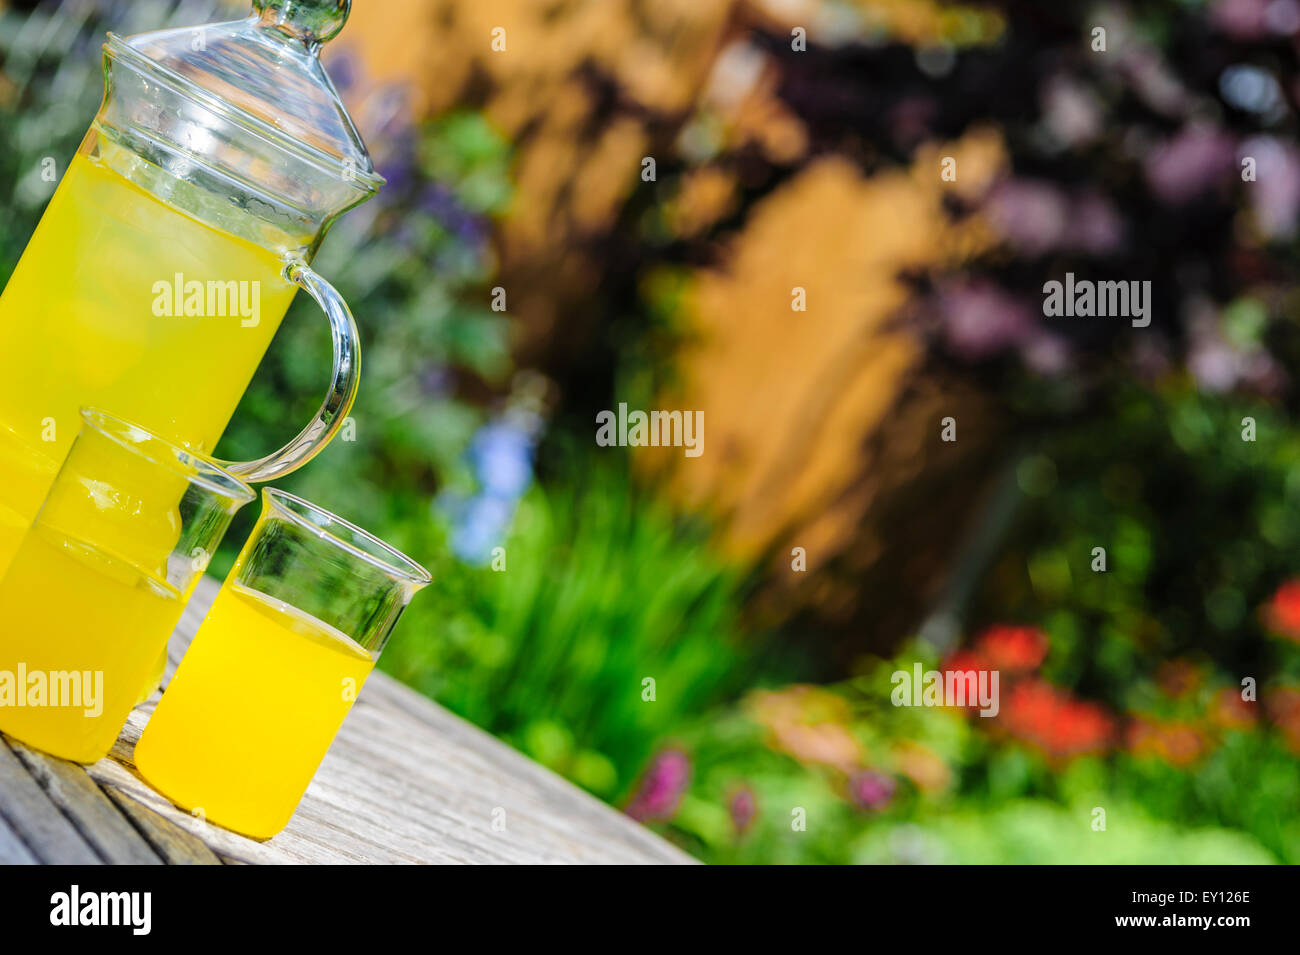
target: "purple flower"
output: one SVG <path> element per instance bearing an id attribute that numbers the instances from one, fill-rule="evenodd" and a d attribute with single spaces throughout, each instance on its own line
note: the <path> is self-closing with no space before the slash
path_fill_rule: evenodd
<path id="1" fill-rule="evenodd" d="M 1042 110 L 1046 126 L 1060 142 L 1069 147 L 1077 147 L 1093 140 L 1102 132 L 1103 120 L 1101 107 L 1095 94 L 1085 86 L 1064 75 L 1053 76 L 1045 86 L 1042 96 Z"/>
<path id="2" fill-rule="evenodd" d="M 1186 364 L 1198 386 L 1206 392 L 1226 392 L 1243 386 L 1263 395 L 1276 395 L 1286 386 L 1286 371 L 1259 345 L 1236 345 L 1224 336 L 1219 317 L 1213 305 L 1203 301 L 1191 304 L 1188 324 L 1190 345 Z"/>
<path id="3" fill-rule="evenodd" d="M 420 176 L 418 149 L 414 135 L 410 129 L 395 121 L 390 124 L 393 128 L 387 129 L 376 138 L 381 147 L 373 152 L 377 170 L 388 182 L 378 195 L 405 208 L 409 201 L 408 193 L 418 183 Z"/>
<path id="4" fill-rule="evenodd" d="M 1232 138 L 1218 129 L 1193 123 L 1152 151 L 1145 164 L 1146 180 L 1156 197 L 1169 204 L 1181 204 L 1196 198 L 1224 183 L 1234 167 L 1236 151 Z"/>
<path id="5" fill-rule="evenodd" d="M 1199 387 L 1208 392 L 1225 392 L 1242 385 L 1262 394 L 1273 395 L 1285 387 L 1286 379 L 1285 373 L 1272 357 L 1262 350 L 1241 351 L 1216 336 L 1195 340 L 1188 358 L 1188 366 Z"/>
<path id="6" fill-rule="evenodd" d="M 1209 392 L 1223 392 L 1231 389 L 1237 383 L 1239 367 L 1238 354 L 1227 343 L 1217 339 L 1204 339 L 1195 343 L 1188 357 L 1188 366 L 1200 388 Z"/>
<path id="7" fill-rule="evenodd" d="M 350 50 L 340 47 L 336 49 L 331 47 L 331 53 L 327 64 L 329 77 L 337 89 L 341 92 L 346 92 L 357 84 L 359 72 L 358 62 Z"/>
<path id="8" fill-rule="evenodd" d="M 938 300 L 940 318 L 947 343 L 958 355 L 967 360 L 980 360 L 1012 346 L 1026 342 L 1033 337 L 1036 330 L 1034 314 L 1025 303 L 990 283 L 972 281 L 951 284 L 939 289 Z"/>
<path id="9" fill-rule="evenodd" d="M 681 750 L 671 749 L 661 752 L 655 757 L 642 780 L 639 788 L 626 808 L 626 814 L 641 822 L 669 820 L 675 815 L 691 775 L 691 765 L 688 757 Z"/>
<path id="10" fill-rule="evenodd" d="M 417 207 L 437 219 L 444 229 L 462 242 L 474 248 L 480 247 L 487 238 L 487 230 L 483 221 L 464 206 L 453 191 L 442 183 L 431 183 L 420 195 L 417 201 Z"/>
<path id="11" fill-rule="evenodd" d="M 1038 331 L 1020 345 L 1020 355 L 1027 368 L 1039 375 L 1057 375 L 1067 370 L 1071 362 L 1071 350 L 1067 342 L 1060 337 L 1045 331 Z"/>
<path id="12" fill-rule="evenodd" d="M 1124 222 L 1112 201 L 1101 194 L 1089 192 L 1079 197 L 1073 203 L 1070 217 L 1071 225 L 1065 243 L 1069 248 L 1095 255 L 1104 255 L 1118 251 L 1123 243 L 1125 234 Z"/>
<path id="13" fill-rule="evenodd" d="M 1262 38 L 1268 31 L 1266 17 L 1273 0 L 1217 0 L 1211 8 L 1209 19 L 1212 25 L 1224 34 L 1239 40 L 1252 40 Z"/>
<path id="14" fill-rule="evenodd" d="M 1186 114 L 1192 102 L 1192 96 L 1177 76 L 1162 59 L 1158 51 L 1141 41 L 1123 45 L 1120 62 L 1122 73 L 1137 96 L 1153 110 L 1168 117 L 1178 117 Z"/>
<path id="15" fill-rule="evenodd" d="M 853 801 L 861 808 L 873 811 L 883 810 L 890 802 L 895 792 L 896 784 L 892 777 L 872 770 L 864 770 L 853 777 L 849 784 Z"/>
<path id="16" fill-rule="evenodd" d="M 753 791 L 747 786 L 738 790 L 732 795 L 729 806 L 730 815 L 737 834 L 743 835 L 751 825 L 757 813 L 756 797 Z"/>
<path id="17" fill-rule="evenodd" d="M 1240 152 L 1242 158 L 1249 157 L 1255 159 L 1256 181 L 1246 184 L 1259 228 L 1270 239 L 1289 238 L 1295 233 L 1300 211 L 1300 154 L 1296 148 L 1273 137 L 1261 136 L 1250 139 L 1243 143 Z"/>
<path id="18" fill-rule="evenodd" d="M 1013 246 L 1031 255 L 1041 255 L 1056 248 L 1066 233 L 1069 222 L 1069 204 L 1066 195 L 1053 185 L 1030 180 L 1010 179 L 999 184 L 992 193 L 986 206 L 987 215 L 995 228 Z"/>
<path id="19" fill-rule="evenodd" d="M 1264 12 L 1264 25 L 1271 33 L 1281 36 L 1291 36 L 1300 31 L 1300 0 L 1271 0 Z"/>

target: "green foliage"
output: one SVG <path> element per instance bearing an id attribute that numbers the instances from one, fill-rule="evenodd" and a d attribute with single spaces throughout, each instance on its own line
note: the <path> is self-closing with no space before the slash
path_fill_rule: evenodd
<path id="1" fill-rule="evenodd" d="M 508 384 L 511 370 L 506 320 L 490 309 L 482 287 L 491 270 L 484 216 L 499 212 L 509 197 L 508 146 L 478 114 L 455 114 L 418 129 L 414 162 L 370 203 L 342 217 L 328 236 L 313 265 L 341 291 L 355 315 L 362 338 L 362 383 L 348 430 L 311 464 L 278 484 L 346 515 L 382 537 L 408 521 L 429 521 L 429 503 L 440 485 L 461 475 L 464 451 L 489 411 L 461 396 L 468 383 L 482 383 L 495 390 Z M 229 459 L 257 458 L 292 437 L 293 427 L 313 415 L 330 365 L 328 328 L 315 303 L 298 295 L 237 411 L 218 451 Z M 236 526 L 227 540 L 239 541 L 241 526 Z"/>
<path id="2" fill-rule="evenodd" d="M 1190 750 L 1182 757 L 1129 749 L 1121 734 L 1110 754 L 1055 761 L 997 731 L 999 720 L 954 717 L 951 711 L 896 709 L 888 705 L 888 673 L 921 659 L 928 668 L 938 662 L 924 646 L 913 646 L 832 691 L 849 706 L 841 721 L 863 748 L 860 766 L 894 774 L 901 784 L 885 810 L 863 811 L 850 800 L 844 771 L 830 771 L 808 755 L 785 753 L 749 711 L 731 709 L 704 722 L 682 745 L 695 763 L 692 784 L 665 833 L 709 861 L 1202 862 L 1300 861 L 1300 826 L 1292 809 L 1300 799 L 1300 760 L 1266 717 L 1271 692 L 1300 675 L 1300 646 L 1268 631 L 1259 611 L 1280 584 L 1300 572 L 1300 480 L 1300 435 L 1279 409 L 1258 400 L 1199 392 L 1175 382 L 1155 391 L 1119 385 L 1091 415 L 1045 437 L 1016 470 L 1024 500 L 1010 535 L 982 584 L 970 618 L 973 627 L 1007 620 L 1041 623 L 1051 641 L 1041 677 L 1085 699 L 1103 701 L 1120 720 L 1147 719 L 1179 731 Z M 898 740 L 922 743 L 954 773 L 950 785 L 926 795 L 907 781 L 890 748 Z M 1226 727 L 1212 715 L 1217 700 L 1238 697 L 1243 676 L 1257 679 L 1261 702 L 1244 725 Z M 728 800 L 742 786 L 754 791 L 759 813 L 742 837 L 727 812 Z M 808 832 L 791 831 L 793 806 L 807 809 Z M 1171 685 L 1163 670 L 1177 660 L 1187 685 Z M 1093 807 L 1107 810 L 1106 832 L 1091 830 Z M 1243 337 L 1259 324 L 1245 312 L 1236 320 Z M 1106 548 L 1106 571 L 1093 570 L 1097 546 Z M 1249 438 L 1244 418 L 1255 419 L 1255 441 Z"/>
<path id="3" fill-rule="evenodd" d="M 1229 733 L 1219 746 L 1190 768 L 1177 768 L 1155 758 L 1120 757 L 1116 760 L 1115 789 L 1123 798 L 1140 803 L 1149 816 L 1189 826 L 1220 827 L 1246 832 L 1288 864 L 1300 864 L 1300 822 L 1290 808 L 1300 802 L 1300 762 L 1271 734 L 1259 731 Z"/>
<path id="4" fill-rule="evenodd" d="M 1145 865 L 1268 864 L 1275 861 L 1267 851 L 1242 834 L 1220 829 L 1188 829 L 1150 819 L 1138 804 L 1111 805 L 1107 812 L 1107 828 L 1105 832 L 1091 830 L 1091 807 L 1084 805 L 1063 807 L 1041 801 L 1010 802 L 989 811 L 962 810 L 910 826 L 869 833 L 854 844 L 853 860 L 860 863 L 897 862 L 930 862 L 976 864 L 1138 864 Z"/>
<path id="5" fill-rule="evenodd" d="M 412 544 L 429 558 L 434 582 L 411 607 L 398 635 L 381 659 L 381 667 L 598 794 L 610 798 L 624 792 L 658 740 L 752 680 L 756 647 L 739 645 L 738 580 L 708 549 L 703 529 L 678 522 L 611 465 L 599 465 L 545 490 L 536 487 L 524 497 L 505 545 L 505 571 L 464 566 L 437 539 L 443 530 L 426 521 L 430 539 Z M 646 679 L 653 680 L 654 700 L 649 701 Z"/>
<path id="6" fill-rule="evenodd" d="M 1268 638 L 1256 612 L 1282 581 L 1300 571 L 1300 435 L 1279 409 L 1259 401 L 1208 394 L 1180 384 L 1151 392 L 1128 384 L 1079 426 L 1056 431 L 1040 446 L 1033 468 L 1052 477 L 1044 483 L 1020 478 L 1028 496 L 1013 534 L 983 590 L 975 618 L 1040 620 L 1054 639 L 1047 676 L 1118 707 L 1127 706 L 1131 689 L 1166 659 L 1185 656 L 1223 670 L 1233 684 L 1240 678 L 1300 675 L 1300 655 L 1294 645 Z M 1095 547 L 1106 548 L 1106 572 L 1092 571 Z M 1256 440 L 1243 440 L 1243 418 L 1255 420 Z"/>
<path id="7" fill-rule="evenodd" d="M 816 691 L 824 700 L 801 702 L 799 713 L 781 717 L 803 727 L 843 727 L 861 747 L 855 768 L 830 767 L 819 759 L 824 749 L 783 745 L 770 709 L 759 697 L 709 715 L 675 741 L 693 760 L 693 777 L 672 820 L 655 824 L 658 831 L 709 863 L 740 863 L 1209 864 L 1250 864 L 1300 861 L 1300 827 L 1291 808 L 1300 796 L 1300 765 L 1271 733 L 1257 729 L 1228 732 L 1219 746 L 1190 768 L 1125 753 L 1055 763 L 1022 744 L 992 736 L 983 720 L 947 709 L 891 707 L 889 675 L 920 660 L 928 668 L 937 662 L 918 644 L 849 683 Z M 888 805 L 874 810 L 857 806 L 849 789 L 850 772 L 866 769 L 892 774 L 898 785 Z M 742 832 L 728 810 L 737 792 L 753 793 L 756 813 Z M 921 773 L 905 754 L 921 752 L 944 765 L 952 775 Z M 793 826 L 795 810 L 802 810 L 807 829 Z M 844 706 L 826 705 L 826 696 Z"/>

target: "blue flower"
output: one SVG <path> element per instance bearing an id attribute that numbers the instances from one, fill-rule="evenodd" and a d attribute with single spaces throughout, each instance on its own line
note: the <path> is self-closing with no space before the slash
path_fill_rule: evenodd
<path id="1" fill-rule="evenodd" d="M 532 470 L 533 438 L 521 429 L 503 420 L 485 426 L 475 435 L 468 452 L 484 494 L 512 500 L 521 496 L 531 482 Z"/>
<path id="2" fill-rule="evenodd" d="M 515 415 L 509 415 L 482 426 L 471 441 L 466 457 L 473 470 L 479 490 L 473 496 L 450 491 L 439 496 L 436 506 L 452 522 L 451 547 L 456 555 L 468 563 L 484 565 L 491 559 L 492 550 L 503 542 L 520 499 L 531 483 L 533 475 L 532 465 L 536 430 L 532 423 Z"/>

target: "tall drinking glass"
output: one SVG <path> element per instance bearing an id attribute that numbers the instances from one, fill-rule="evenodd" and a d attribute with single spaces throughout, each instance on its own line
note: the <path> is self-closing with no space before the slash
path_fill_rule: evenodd
<path id="1" fill-rule="evenodd" d="M 82 426 L 33 523 L 19 544 L 0 585 L 0 729 L 29 745 L 67 759 L 90 764 L 107 754 L 196 585 L 236 511 L 255 497 L 251 488 L 208 459 L 163 440 L 143 428 L 100 410 L 82 409 Z"/>
<path id="2" fill-rule="evenodd" d="M 301 499 L 274 489 L 263 489 L 263 513 L 136 746 L 135 763 L 146 779 L 175 803 L 188 810 L 201 810 L 207 820 L 255 838 L 268 839 L 286 826 L 403 610 L 414 594 L 432 580 L 425 569 L 367 532 Z"/>

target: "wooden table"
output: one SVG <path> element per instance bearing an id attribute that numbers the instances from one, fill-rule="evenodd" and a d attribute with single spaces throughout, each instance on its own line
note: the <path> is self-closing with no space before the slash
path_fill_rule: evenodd
<path id="1" fill-rule="evenodd" d="M 153 791 L 132 767 L 132 751 L 157 697 L 134 710 L 111 755 L 88 768 L 44 755 L 0 736 L 0 863 L 135 864 L 304 863 L 687 863 L 693 860 L 643 827 L 383 673 L 372 674 L 286 831 L 266 842 L 256 842 L 190 816 Z M 218 589 L 216 581 L 203 581 L 169 644 L 168 680 Z"/>

